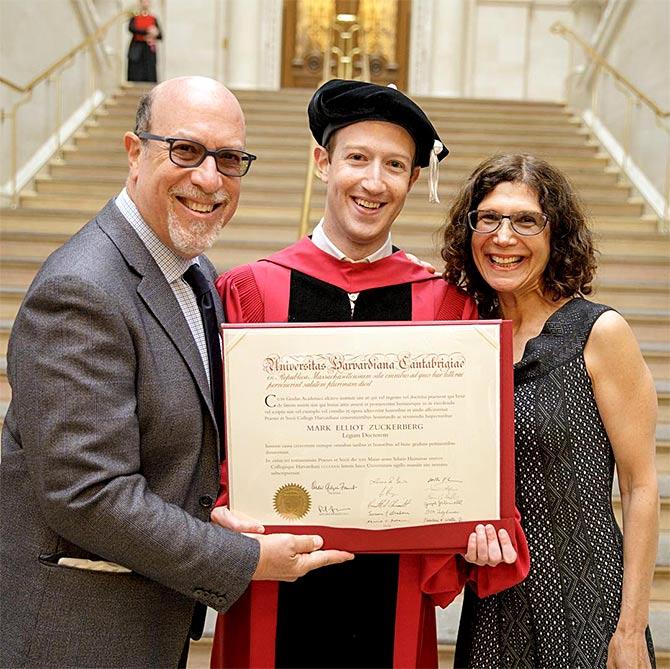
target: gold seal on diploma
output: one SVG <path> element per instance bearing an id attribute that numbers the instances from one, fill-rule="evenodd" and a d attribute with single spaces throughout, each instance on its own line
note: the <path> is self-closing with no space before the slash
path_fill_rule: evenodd
<path id="1" fill-rule="evenodd" d="M 286 484 L 278 489 L 274 496 L 274 510 L 281 516 L 290 520 L 295 520 L 304 517 L 309 511 L 311 503 L 309 494 L 305 488 L 297 484 Z"/>

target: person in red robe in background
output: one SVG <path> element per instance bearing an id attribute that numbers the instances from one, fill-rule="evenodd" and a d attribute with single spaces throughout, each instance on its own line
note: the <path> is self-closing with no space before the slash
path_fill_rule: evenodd
<path id="1" fill-rule="evenodd" d="M 356 81 L 332 80 L 317 90 L 308 106 L 310 129 L 318 144 L 315 150 L 316 167 L 327 188 L 325 213 L 312 235 L 263 260 L 231 270 L 216 281 L 229 322 L 326 322 L 478 319 L 472 299 L 392 246 L 390 230 L 422 168 L 430 165 L 434 181 L 438 161 L 448 154 L 429 119 L 413 101 L 394 88 Z M 253 583 L 236 604 L 217 620 L 211 668 L 272 666 L 286 667 L 438 667 L 434 605 L 447 606 L 467 583 L 482 598 L 523 581 L 529 569 L 528 545 L 516 517 L 514 545 L 506 531 L 480 525 L 473 529 L 465 555 L 398 555 L 358 554 L 353 561 L 316 571 L 292 583 Z M 213 519 L 237 529 L 249 529 L 250 525 L 239 525 L 224 506 L 214 510 Z M 225 462 L 219 504 L 227 504 Z"/>
<path id="2" fill-rule="evenodd" d="M 130 19 L 128 28 L 133 36 L 128 49 L 128 64 L 127 77 L 128 81 L 145 82 L 157 82 L 156 51 L 156 41 L 162 39 L 162 34 L 156 17 L 150 14 L 150 0 L 140 0 L 140 11 Z"/>

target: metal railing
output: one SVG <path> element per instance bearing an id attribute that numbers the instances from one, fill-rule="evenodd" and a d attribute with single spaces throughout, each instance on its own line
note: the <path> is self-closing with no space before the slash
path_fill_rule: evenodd
<path id="1" fill-rule="evenodd" d="M 555 22 L 550 29 L 552 33 L 559 35 L 574 45 L 579 46 L 591 62 L 594 68 L 593 82 L 591 86 L 590 97 L 590 109 L 593 117 L 597 119 L 600 99 L 600 90 L 604 74 L 608 75 L 614 83 L 616 87 L 626 98 L 626 107 L 624 115 L 622 144 L 623 156 L 621 163 L 622 170 L 626 173 L 631 162 L 633 126 L 633 108 L 643 105 L 649 109 L 654 117 L 656 125 L 664 131 L 670 140 L 670 111 L 664 111 L 589 45 L 583 38 L 560 22 Z M 661 220 L 662 228 L 666 230 L 670 227 L 670 152 L 666 158 L 663 209 Z"/>
<path id="2" fill-rule="evenodd" d="M 62 134 L 63 118 L 63 96 L 62 77 L 64 72 L 73 65 L 77 56 L 87 50 L 90 52 L 91 62 L 88 81 L 91 95 L 99 88 L 98 83 L 99 76 L 94 63 L 92 51 L 106 38 L 107 33 L 111 27 L 131 17 L 132 13 L 125 10 L 116 14 L 58 60 L 22 86 L 1 76 L 0 83 L 23 96 L 13 103 L 10 110 L 0 109 L 0 122 L 11 121 L 10 142 L 10 193 L 12 206 L 17 206 L 19 196 L 17 183 L 18 177 L 18 145 L 17 110 L 31 100 L 36 87 L 44 82 L 55 87 L 55 105 L 53 125 L 56 144 L 53 155 L 62 157 L 62 150 L 65 139 Z M 120 71 L 113 85 L 120 83 L 123 77 Z M 51 109 L 47 108 L 45 113 L 51 113 Z"/>
<path id="3" fill-rule="evenodd" d="M 331 30 L 331 42 L 323 58 L 323 68 L 320 86 L 332 77 L 333 64 L 335 68 L 335 77 L 342 79 L 354 79 L 354 69 L 355 59 L 359 59 L 361 70 L 360 80 L 370 81 L 370 70 L 369 59 L 365 45 L 365 36 L 363 28 L 358 22 L 357 16 L 352 14 L 338 14 Z M 316 145 L 313 137 L 310 142 L 301 213 L 298 232 L 298 240 L 308 233 L 315 166 L 314 149 Z"/>

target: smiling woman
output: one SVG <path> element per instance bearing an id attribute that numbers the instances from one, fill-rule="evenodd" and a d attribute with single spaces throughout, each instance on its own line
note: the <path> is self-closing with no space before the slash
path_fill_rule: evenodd
<path id="1" fill-rule="evenodd" d="M 473 227 L 468 223 L 471 212 L 492 209 L 499 214 L 510 214 L 524 210 L 542 213 L 547 225 L 541 236 L 551 239 L 551 262 L 546 263 L 542 273 L 542 287 L 550 297 L 557 300 L 578 294 L 589 295 L 592 291 L 591 285 L 596 269 L 595 249 L 581 202 L 564 175 L 547 163 L 530 155 L 505 154 L 494 156 L 479 165 L 458 193 L 450 212 L 449 223 L 445 226 L 442 256 L 445 262 L 445 280 L 462 286 L 477 299 L 480 314 L 484 317 L 498 317 L 500 313 L 499 297 L 495 289 L 489 285 L 475 265 L 475 258 L 466 250 L 474 236 L 480 239 L 475 244 L 490 243 L 489 235 L 473 235 Z M 496 236 L 503 246 L 521 248 L 527 243 L 533 245 L 532 235 L 520 235 L 510 220 L 506 225 L 502 219 Z M 500 255 L 515 255 L 510 251 L 504 252 Z"/>
<path id="2" fill-rule="evenodd" d="M 524 583 L 482 600 L 467 589 L 456 650 L 455 667 L 654 666 L 654 654 L 647 621 L 658 528 L 658 493 L 654 463 L 656 399 L 652 380 L 633 334 L 623 318 L 608 307 L 584 300 L 595 272 L 595 253 L 583 211 L 566 177 L 547 163 L 529 155 L 501 155 L 488 159 L 477 168 L 458 193 L 444 231 L 445 279 L 460 286 L 477 300 L 480 314 L 513 320 L 515 370 L 516 500 L 531 553 L 531 569 Z M 624 535 L 615 522 L 611 501 L 614 466 L 617 471 L 623 507 Z"/>

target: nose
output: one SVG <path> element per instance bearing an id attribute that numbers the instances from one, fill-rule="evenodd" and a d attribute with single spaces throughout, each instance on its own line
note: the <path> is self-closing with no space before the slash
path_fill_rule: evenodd
<path id="1" fill-rule="evenodd" d="M 495 242 L 500 246 L 507 246 L 516 244 L 517 239 L 509 218 L 505 216 L 501 219 L 501 224 L 494 234 Z"/>
<path id="2" fill-rule="evenodd" d="M 384 191 L 386 187 L 383 177 L 382 166 L 372 161 L 367 167 L 364 177 L 361 184 L 366 191 L 372 194 L 378 194 Z"/>
<path id="3" fill-rule="evenodd" d="M 193 185 L 197 186 L 207 193 L 213 193 L 221 188 L 222 179 L 222 175 L 217 169 L 216 163 L 213 156 L 207 156 L 201 165 L 191 171 L 191 180 Z"/>

